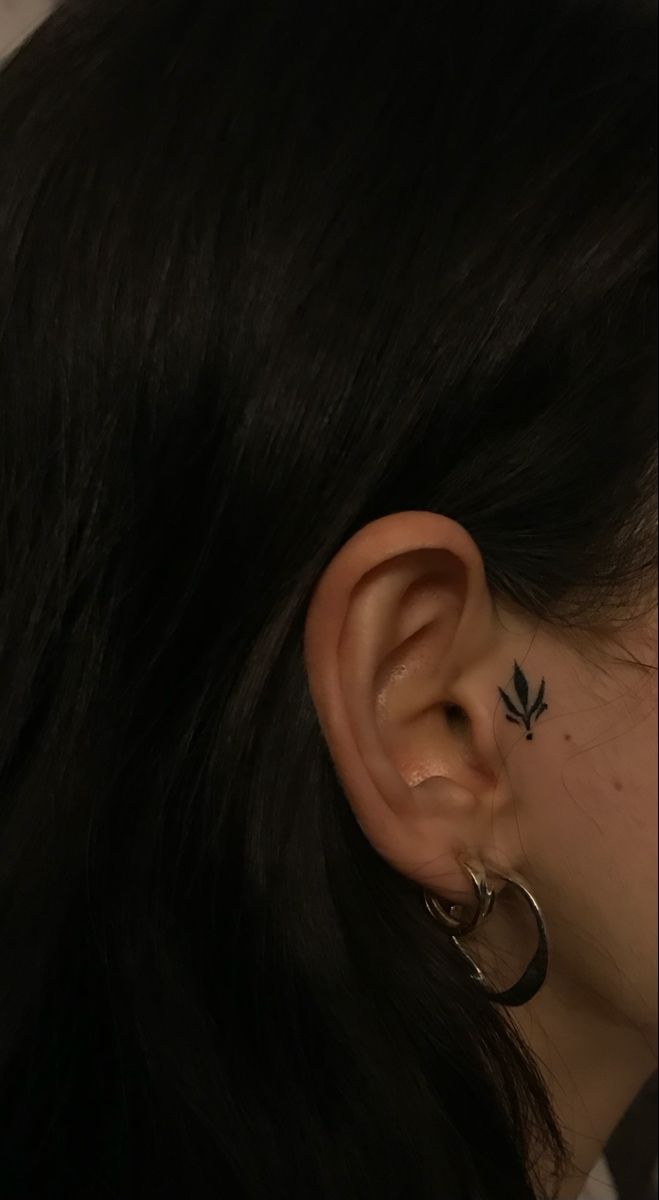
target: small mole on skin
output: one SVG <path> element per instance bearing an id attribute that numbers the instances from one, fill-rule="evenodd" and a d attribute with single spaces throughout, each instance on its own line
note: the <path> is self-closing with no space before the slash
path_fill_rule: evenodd
<path id="1" fill-rule="evenodd" d="M 564 736 L 564 740 L 569 742 L 570 741 L 572 740 L 571 736 L 569 733 L 565 733 Z"/>
<path id="2" fill-rule="evenodd" d="M 623 790 L 623 786 L 621 782 L 619 781 L 614 781 L 614 786 L 615 790 L 619 792 Z"/>

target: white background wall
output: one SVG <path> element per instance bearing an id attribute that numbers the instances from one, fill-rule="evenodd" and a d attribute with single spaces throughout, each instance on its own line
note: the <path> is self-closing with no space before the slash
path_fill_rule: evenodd
<path id="1" fill-rule="evenodd" d="M 22 39 L 31 28 L 40 21 L 47 12 L 50 6 L 49 0 L 0 0 L 0 58 L 5 57 Z"/>

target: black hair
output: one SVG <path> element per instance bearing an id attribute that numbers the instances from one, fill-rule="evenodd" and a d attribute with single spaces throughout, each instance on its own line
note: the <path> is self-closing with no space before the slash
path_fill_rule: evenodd
<path id="1" fill-rule="evenodd" d="M 462 523 L 480 547 L 492 594 L 579 634 L 642 604 L 656 570 L 655 5 L 629 0 L 423 0 L 377 4 L 364 0 L 67 0 L 6 63 L 0 76 L 0 1168 L 3 1197 L 385 1200 L 531 1200 L 540 1159 L 563 1171 L 567 1149 L 537 1064 L 506 1013 L 470 978 L 463 958 L 426 913 L 418 888 L 382 860 L 360 830 L 336 776 L 307 687 L 301 639 L 310 596 L 322 570 L 352 533 L 375 517 L 405 509 L 440 511 Z"/>

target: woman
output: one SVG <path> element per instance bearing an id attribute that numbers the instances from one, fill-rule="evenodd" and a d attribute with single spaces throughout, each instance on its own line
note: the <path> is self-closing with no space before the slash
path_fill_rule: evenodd
<path id="1" fill-rule="evenodd" d="M 2 399 L 2 943 L 2 1196 L 512 1200 L 577 1196 L 618 1119 L 656 1066 L 656 793 L 655 8 L 644 3 L 297 3 L 293 0 L 68 0 L 7 63 L 0 78 L 0 395 Z"/>

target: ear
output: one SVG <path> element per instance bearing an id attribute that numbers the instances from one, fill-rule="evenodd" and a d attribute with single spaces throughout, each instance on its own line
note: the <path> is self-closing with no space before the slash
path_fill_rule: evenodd
<path id="1" fill-rule="evenodd" d="M 498 685 L 505 686 L 512 675 L 514 658 L 528 646 L 528 629 L 504 629 L 493 606 L 479 549 L 464 527 L 440 514 L 410 511 L 388 515 L 364 527 L 345 544 L 326 569 L 312 596 L 305 628 L 305 658 L 310 690 L 335 769 L 362 829 L 377 851 L 399 871 L 452 902 L 472 902 L 473 886 L 459 860 L 471 854 L 494 866 L 514 867 L 520 852 L 515 836 L 514 801 L 499 742 L 519 739 L 520 731 L 506 725 Z"/>

